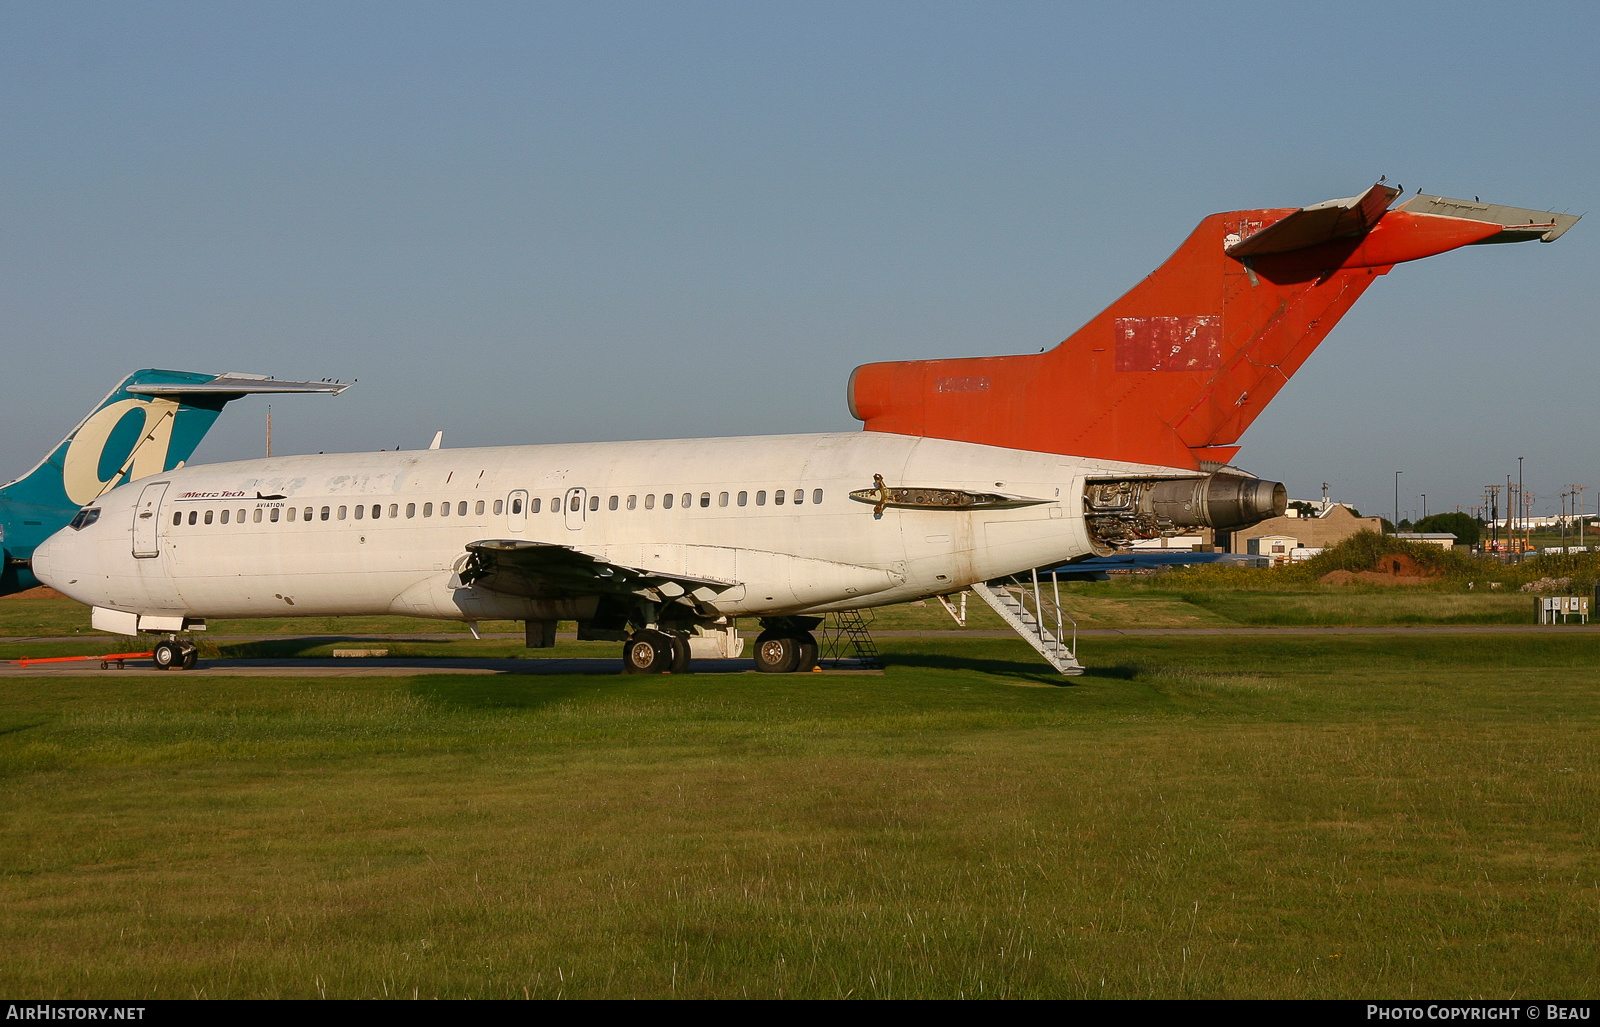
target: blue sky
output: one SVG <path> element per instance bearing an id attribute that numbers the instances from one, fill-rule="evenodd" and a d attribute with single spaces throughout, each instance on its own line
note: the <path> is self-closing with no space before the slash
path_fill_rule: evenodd
<path id="1" fill-rule="evenodd" d="M 277 452 L 420 447 L 441 427 L 451 446 L 856 429 L 843 401 L 849 369 L 867 360 L 1030 352 L 1059 341 L 1162 261 L 1204 214 L 1223 209 L 1304 204 L 1357 192 L 1380 176 L 1431 192 L 1584 213 L 1597 205 L 1597 11 L 1586 4 L 783 4 L 0 3 L 0 351 L 5 354 L 0 476 L 25 470 L 124 372 L 144 366 L 362 380 L 347 395 L 274 401 Z M 1321 488 L 1372 513 L 1391 509 L 1393 470 L 1404 469 L 1401 509 L 1469 507 L 1522 456 L 1540 509 L 1570 482 L 1600 486 L 1595 449 L 1600 222 L 1583 221 L 1557 244 L 1474 248 L 1399 268 L 1372 288 L 1245 437 L 1239 463 L 1308 497 Z M 259 455 L 265 402 L 232 406 L 196 459 Z"/>

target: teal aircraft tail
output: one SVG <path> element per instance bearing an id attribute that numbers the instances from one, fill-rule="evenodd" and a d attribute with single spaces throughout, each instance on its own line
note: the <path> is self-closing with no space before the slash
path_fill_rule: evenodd
<path id="1" fill-rule="evenodd" d="M 0 574 L 0 596 L 38 585 L 28 565 L 35 546 L 67 525 L 81 508 L 122 483 L 169 470 L 186 463 L 227 402 L 251 393 L 340 392 L 349 385 L 337 382 L 292 382 L 241 374 L 218 375 L 146 368 L 128 376 L 47 456 L 29 472 L 0 487 L 0 545 L 4 561 Z"/>

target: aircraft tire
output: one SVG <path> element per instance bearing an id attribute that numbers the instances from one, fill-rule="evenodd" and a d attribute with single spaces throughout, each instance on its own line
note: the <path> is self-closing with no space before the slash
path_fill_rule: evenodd
<path id="1" fill-rule="evenodd" d="M 798 669 L 801 659 L 801 640 L 793 635 L 777 632 L 765 631 L 757 638 L 754 653 L 755 664 L 758 671 L 766 673 L 793 673 Z"/>
<path id="2" fill-rule="evenodd" d="M 196 646 L 187 644 L 182 647 L 182 656 L 180 665 L 180 669 L 185 670 L 191 670 L 196 666 L 198 659 L 198 649 Z"/>
<path id="3" fill-rule="evenodd" d="M 809 632 L 800 634 L 797 640 L 798 650 L 796 672 L 809 673 L 817 666 L 819 649 L 815 636 Z"/>
<path id="4" fill-rule="evenodd" d="M 156 669 L 161 670 L 181 669 L 183 660 L 182 651 L 176 642 L 164 641 L 157 644 L 152 650 L 152 660 Z"/>
<path id="5" fill-rule="evenodd" d="M 670 637 L 656 631 L 642 631 L 636 633 L 625 643 L 623 653 L 623 674 L 644 674 L 661 673 L 667 671 L 673 659 L 673 646 Z"/>
<path id="6" fill-rule="evenodd" d="M 684 674 L 689 672 L 691 655 L 687 637 L 679 633 L 674 633 L 670 635 L 671 643 L 671 653 L 670 672 L 674 674 Z"/>

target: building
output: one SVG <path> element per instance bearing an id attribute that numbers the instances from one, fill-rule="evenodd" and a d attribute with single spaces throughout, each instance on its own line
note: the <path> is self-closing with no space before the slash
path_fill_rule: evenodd
<path id="1" fill-rule="evenodd" d="M 1285 535 L 1269 534 L 1248 539 L 1248 555 L 1268 557 L 1270 561 L 1269 566 L 1276 567 L 1290 563 L 1290 554 L 1300 547 L 1299 540 L 1294 537 Z"/>
<path id="2" fill-rule="evenodd" d="M 1223 533 L 1218 534 L 1218 545 L 1226 551 L 1241 554 L 1252 553 L 1251 540 L 1275 536 L 1292 540 L 1299 548 L 1322 549 L 1336 544 L 1362 531 L 1382 532 L 1382 520 L 1378 517 L 1356 517 L 1346 505 L 1330 504 L 1323 512 L 1313 517 L 1287 516 L 1270 519 L 1229 534 L 1225 543 Z"/>
<path id="3" fill-rule="evenodd" d="M 1446 550 L 1451 548 L 1457 543 L 1457 536 L 1452 533 L 1434 533 L 1396 532 L 1390 536 L 1396 539 L 1435 545 Z"/>

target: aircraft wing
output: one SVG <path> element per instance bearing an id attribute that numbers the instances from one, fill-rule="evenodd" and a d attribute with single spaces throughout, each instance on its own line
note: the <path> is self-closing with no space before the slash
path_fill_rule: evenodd
<path id="1" fill-rule="evenodd" d="M 535 541 L 494 539 L 468 543 L 468 555 L 459 565 L 451 587 L 463 587 L 474 584 L 505 594 L 541 598 L 555 598 L 603 594 L 638 595 L 664 602 L 690 594 L 704 601 L 736 586 L 738 582 L 618 564 L 570 546 Z"/>

